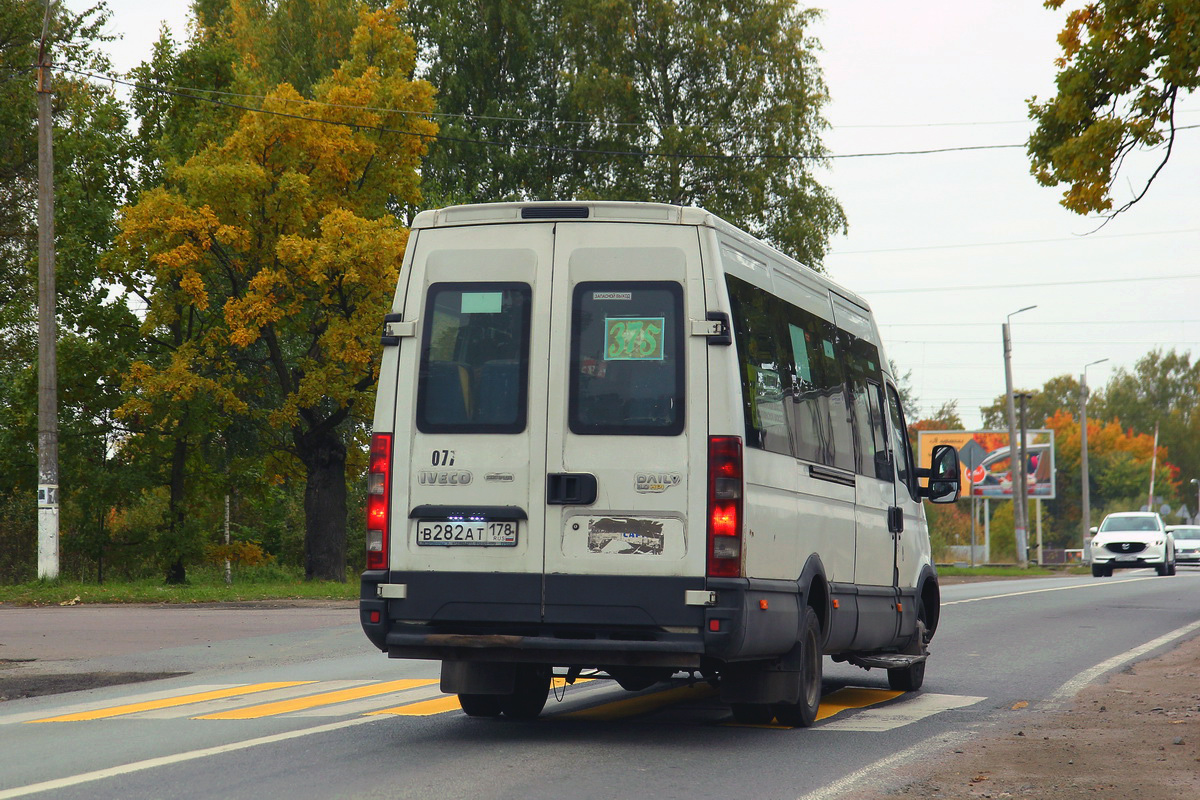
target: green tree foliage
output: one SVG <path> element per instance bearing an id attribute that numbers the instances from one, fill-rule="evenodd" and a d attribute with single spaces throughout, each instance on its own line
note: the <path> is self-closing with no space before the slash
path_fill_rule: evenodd
<path id="1" fill-rule="evenodd" d="M 1127 209 L 1143 197 L 1171 155 L 1177 132 L 1175 109 L 1180 97 L 1200 87 L 1200 6 L 1193 0 L 1163 0 L 1155 3 L 1138 0 L 1095 0 L 1069 12 L 1058 40 L 1062 50 L 1056 82 L 1057 94 L 1045 102 L 1029 101 L 1030 117 L 1038 124 L 1027 145 L 1034 175 L 1043 186 L 1067 185 L 1061 204 L 1076 213 L 1110 212 L 1110 217 Z M 1136 150 L 1159 146 L 1162 158 L 1132 197 L 1114 210 L 1113 185 L 1126 157 Z M 1044 0 L 1045 7 L 1056 10 L 1064 6 L 1064 0 Z"/>
<path id="2" fill-rule="evenodd" d="M 428 76 L 439 89 L 439 111 L 450 114 L 425 170 L 427 196 L 438 202 L 589 197 L 702 205 L 819 268 L 831 235 L 846 228 L 843 210 L 813 174 L 828 155 L 819 137 L 826 125 L 821 113 L 829 97 L 816 59 L 817 42 L 807 31 L 817 14 L 781 0 L 535 0 L 529 4 L 501 0 L 415 0 L 412 12 L 429 65 Z"/>
<path id="3" fill-rule="evenodd" d="M 1078 381 L 1070 375 L 1061 375 L 1050 379 L 1039 389 L 1014 389 L 1015 394 L 1027 394 L 1032 395 L 1026 399 L 1026 423 L 1029 428 L 1043 428 L 1046 420 L 1061 409 L 1078 409 L 1080 386 Z M 1006 396 L 1001 395 L 991 405 L 980 408 L 984 429 L 1007 430 L 1008 425 Z M 1102 395 L 1102 391 L 1091 389 L 1089 404 L 1095 404 Z M 1019 402 L 1015 406 L 1018 426 L 1020 409 Z"/>
<path id="4" fill-rule="evenodd" d="M 136 476 L 113 452 L 122 430 L 112 414 L 121 401 L 119 375 L 138 345 L 135 321 L 127 306 L 113 299 L 100 279 L 98 260 L 111 241 L 116 207 L 126 188 L 128 155 L 127 116 L 109 88 L 88 83 L 69 70 L 107 71 L 109 62 L 98 51 L 108 13 L 102 4 L 78 14 L 54 6 L 49 32 L 52 72 L 58 331 L 59 451 L 64 572 L 76 561 L 97 563 L 109 547 L 103 512 Z M 37 454 L 37 115 L 34 71 L 45 5 L 33 0 L 0 0 L 0 149 L 0 367 L 0 496 L 33 519 Z M 32 578 L 35 562 L 27 556 L 11 566 L 17 577 Z M 9 527 L 1 522 L 0 549 L 9 549 Z"/>
<path id="5" fill-rule="evenodd" d="M 957 408 L 958 400 L 950 400 L 945 402 L 928 416 L 920 419 L 909 426 L 911 431 L 956 430 L 966 430 Z"/>
<path id="6" fill-rule="evenodd" d="M 206 145 L 183 165 L 167 171 L 167 185 L 147 191 L 123 216 L 113 266 L 129 288 L 147 297 L 146 333 L 164 339 L 160 355 L 132 366 L 124 414 L 165 431 L 194 425 L 197 434 L 235 424 L 248 427 L 241 437 L 272 454 L 261 475 L 267 482 L 300 475 L 305 483 L 305 569 L 309 578 L 345 580 L 347 444 L 360 444 L 378 368 L 378 325 L 390 302 L 407 235 L 387 210 L 393 205 L 419 203 L 417 163 L 436 127 L 416 117 L 387 125 L 407 132 L 379 134 L 380 113 L 361 108 L 432 109 L 432 87 L 412 79 L 416 45 L 401 25 L 400 5 L 374 11 L 356 3 L 358 24 L 338 67 L 312 86 L 314 100 L 306 100 L 287 82 L 270 90 L 261 113 L 245 112 L 229 134 Z M 176 434 L 176 446 L 199 447 L 202 443 Z"/>
<path id="7" fill-rule="evenodd" d="M 1157 422 L 1160 444 L 1169 449 L 1172 463 L 1178 467 L 1185 484 L 1189 478 L 1200 478 L 1200 361 L 1192 361 L 1189 353 L 1156 349 L 1137 361 L 1132 370 L 1118 368 L 1110 380 L 1102 397 L 1089 406 L 1100 418 L 1118 420 L 1126 428 L 1139 433 L 1152 436 Z M 1194 506 L 1195 499 L 1184 496 L 1183 500 Z"/>

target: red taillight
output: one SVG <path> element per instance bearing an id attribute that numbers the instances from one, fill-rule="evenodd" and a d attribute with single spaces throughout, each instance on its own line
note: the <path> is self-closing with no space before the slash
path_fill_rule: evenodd
<path id="1" fill-rule="evenodd" d="M 388 565 L 389 500 L 390 496 L 390 473 L 392 450 L 392 434 L 376 434 L 372 436 L 369 458 L 367 501 L 366 569 L 386 569 Z"/>
<path id="2" fill-rule="evenodd" d="M 743 498 L 742 443 L 739 437 L 709 437 L 708 486 L 708 575 L 712 577 L 740 577 L 742 569 L 742 518 Z"/>

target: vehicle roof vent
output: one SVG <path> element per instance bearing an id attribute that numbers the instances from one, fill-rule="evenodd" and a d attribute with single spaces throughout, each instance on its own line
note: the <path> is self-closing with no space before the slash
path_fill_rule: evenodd
<path id="1" fill-rule="evenodd" d="M 578 219 L 585 219 L 589 217 L 589 208 L 585 206 L 556 206 L 530 206 L 522 208 L 521 215 L 522 219 L 553 219 L 557 218 Z"/>

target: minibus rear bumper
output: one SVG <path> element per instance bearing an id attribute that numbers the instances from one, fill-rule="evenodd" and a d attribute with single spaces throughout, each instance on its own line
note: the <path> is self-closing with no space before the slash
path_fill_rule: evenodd
<path id="1" fill-rule="evenodd" d="M 528 575 L 496 573 L 435 573 L 370 571 L 363 574 L 359 608 L 362 627 L 371 642 L 394 658 L 537 663 L 583 667 L 636 666 L 699 669 L 709 660 L 718 662 L 774 658 L 793 648 L 802 599 L 796 582 L 673 576 Z"/>

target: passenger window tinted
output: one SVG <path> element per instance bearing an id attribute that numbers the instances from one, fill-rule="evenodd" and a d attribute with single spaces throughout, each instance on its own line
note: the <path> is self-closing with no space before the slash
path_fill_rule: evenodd
<path id="1" fill-rule="evenodd" d="M 742 280 L 729 276 L 727 280 L 741 370 L 747 445 L 853 471 L 854 467 L 854 437 L 841 364 L 838 357 L 836 328 L 830 322 L 790 304 Z"/>
<path id="2" fill-rule="evenodd" d="M 894 388 L 890 386 L 887 389 L 891 435 L 897 479 L 908 488 L 909 493 L 913 500 L 918 500 L 918 496 L 915 472 L 915 467 L 899 398 Z"/>
<path id="3" fill-rule="evenodd" d="M 886 457 L 886 428 L 883 413 L 882 375 L 880 369 L 878 350 L 873 344 L 843 332 L 841 339 L 847 371 L 854 421 L 855 443 L 855 469 L 858 473 L 886 480 L 895 480 Z"/>
<path id="4" fill-rule="evenodd" d="M 779 336 L 783 320 L 770 295 L 734 278 L 730 278 L 730 292 L 742 385 L 747 442 L 748 446 L 788 455 L 793 453 L 789 421 L 796 390 L 796 368 L 792 360 L 790 344 Z"/>
<path id="5" fill-rule="evenodd" d="M 675 435 L 682 432 L 685 420 L 683 303 L 681 285 L 669 282 L 588 282 L 575 287 L 572 313 L 569 428 L 575 433 L 602 435 Z"/>
<path id="6" fill-rule="evenodd" d="M 526 419 L 531 287 L 522 283 L 441 283 L 431 285 L 427 294 L 416 415 L 417 429 L 427 433 L 450 432 L 513 433 L 525 430 Z"/>

